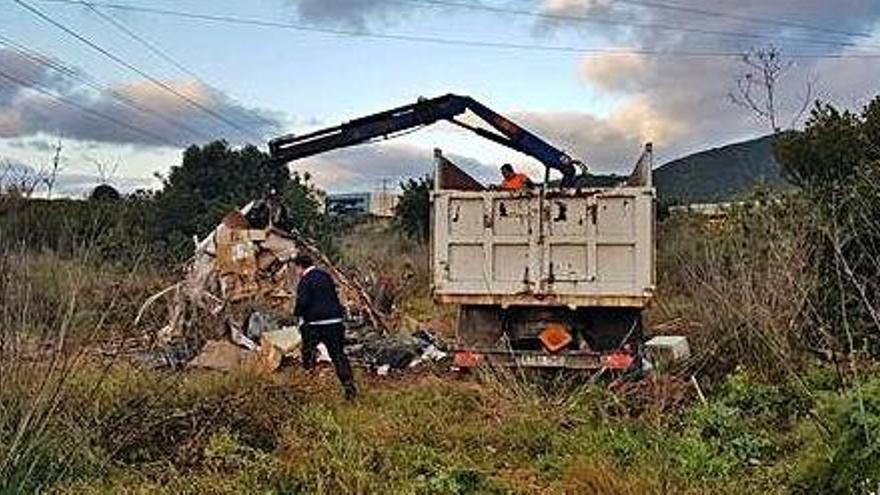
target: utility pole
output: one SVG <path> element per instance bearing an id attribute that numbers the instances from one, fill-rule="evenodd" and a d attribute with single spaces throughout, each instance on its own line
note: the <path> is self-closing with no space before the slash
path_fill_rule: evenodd
<path id="1" fill-rule="evenodd" d="M 62 148 L 62 138 L 60 134 L 57 143 L 55 147 L 55 151 L 52 164 L 52 169 L 49 176 L 46 181 L 47 191 L 47 199 L 51 199 L 52 194 L 60 166 L 60 159 Z"/>

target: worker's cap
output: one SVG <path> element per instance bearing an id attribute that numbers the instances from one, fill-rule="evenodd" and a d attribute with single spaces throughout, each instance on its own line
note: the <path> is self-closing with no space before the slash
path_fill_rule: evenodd
<path id="1" fill-rule="evenodd" d="M 509 163 L 504 163 L 500 168 L 502 172 L 512 172 L 514 171 L 513 166 Z"/>

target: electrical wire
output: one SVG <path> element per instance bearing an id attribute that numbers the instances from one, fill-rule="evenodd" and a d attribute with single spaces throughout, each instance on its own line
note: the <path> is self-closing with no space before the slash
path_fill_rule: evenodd
<path id="1" fill-rule="evenodd" d="M 149 138 L 153 141 L 161 142 L 172 147 L 180 147 L 180 143 L 176 143 L 165 137 L 101 112 L 96 111 L 75 101 L 39 87 L 33 82 L 29 82 L 21 79 L 7 72 L 0 70 L 0 78 L 8 81 L 20 86 L 36 92 L 52 100 L 63 103 L 91 116 L 108 121 L 136 133 Z"/>
<path id="2" fill-rule="evenodd" d="M 332 35 L 336 36 L 464 47 L 544 52 L 571 53 L 586 55 L 638 55 L 664 57 L 688 57 L 741 58 L 744 54 L 740 51 L 704 51 L 645 49 L 618 49 L 610 48 L 549 45 L 456 39 L 430 36 L 390 33 L 383 33 L 337 28 L 327 28 L 256 18 L 210 14 L 101 2 L 90 2 L 101 8 L 225 24 L 244 25 Z M 835 53 L 821 52 L 811 53 L 802 52 L 786 54 L 789 58 L 806 59 L 871 59 L 880 58 L 880 52 L 846 53 Z M 79 0 L 39 0 L 45 2 L 75 4 L 79 4 Z"/>
<path id="3" fill-rule="evenodd" d="M 153 42 L 140 35 L 120 21 L 96 8 L 91 2 L 80 0 L 79 3 L 88 9 L 94 14 L 146 48 L 149 51 L 174 67 L 183 74 L 188 76 L 205 86 L 212 86 L 205 82 L 203 78 L 183 64 L 179 62 L 166 51 Z M 275 127 L 277 123 L 261 116 L 253 111 L 250 116 L 255 120 L 269 127 Z"/>
<path id="4" fill-rule="evenodd" d="M 555 21 L 601 25 L 695 34 L 744 39 L 761 39 L 843 47 L 850 47 L 861 46 L 853 42 L 768 34 L 728 31 L 678 26 L 654 23 L 646 23 L 609 19 L 593 16 L 587 16 L 568 14 L 560 14 L 502 7 L 478 3 L 444 0 L 395 0 L 400 3 L 428 7 L 449 7 L 494 13 L 506 14 L 531 17 Z"/>
<path id="5" fill-rule="evenodd" d="M 102 94 L 107 94 L 121 104 L 139 112 L 152 116 L 203 140 L 211 140 L 209 136 L 189 126 L 170 118 L 155 110 L 140 104 L 132 98 L 107 85 L 102 84 L 94 78 L 90 78 L 79 70 L 66 66 L 61 62 L 56 60 L 31 48 L 26 47 L 5 36 L 0 35 L 0 45 L 4 45 L 11 51 L 32 62 L 52 70 L 89 87 Z"/>
<path id="6" fill-rule="evenodd" d="M 63 31 L 102 55 L 129 70 L 143 77 L 156 86 L 215 119 L 240 132 L 243 136 L 261 141 L 263 137 L 250 133 L 250 131 L 212 109 L 204 105 L 175 89 L 164 82 L 152 76 L 143 70 L 128 62 L 56 20 L 23 0 L 13 0 L 13 1 L 39 18 Z"/>
<path id="7" fill-rule="evenodd" d="M 840 30 L 797 21 L 782 19 L 773 19 L 722 12 L 695 7 L 644 0 L 613 0 L 616 2 L 663 10 L 700 15 L 710 17 L 784 27 L 794 28 L 843 36 L 866 38 L 873 38 L 871 33 Z"/>

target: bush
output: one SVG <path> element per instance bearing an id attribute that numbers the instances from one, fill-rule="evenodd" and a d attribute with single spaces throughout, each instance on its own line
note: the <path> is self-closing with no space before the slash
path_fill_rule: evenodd
<path id="1" fill-rule="evenodd" d="M 688 411 L 674 427 L 680 429 L 680 435 L 671 444 L 672 460 L 687 478 L 694 480 L 728 479 L 748 468 L 770 465 L 788 453 L 785 449 L 793 447 L 790 437 L 798 435 L 799 419 L 808 414 L 814 403 L 802 394 L 795 393 L 787 384 L 773 385 L 762 382 L 745 372 L 737 372 L 730 376 L 718 389 L 706 404 L 699 404 Z"/>
<path id="2" fill-rule="evenodd" d="M 697 351 L 691 368 L 703 377 L 718 380 L 741 364 L 770 379 L 789 379 L 809 356 L 807 352 L 816 339 L 810 336 L 808 326 L 800 324 L 807 305 L 806 295 L 816 287 L 816 268 L 810 260 L 809 204 L 795 196 L 773 195 L 758 190 L 750 200 L 729 210 L 724 218 L 716 221 L 689 215 L 672 217 L 662 224 L 659 242 L 658 266 L 660 285 L 660 309 L 666 318 L 680 318 L 698 323 L 690 331 L 691 345 Z"/>
<path id="3" fill-rule="evenodd" d="M 49 250 L 65 257 L 71 257 L 86 254 L 103 263 L 127 266 L 144 259 L 159 261 L 163 260 L 164 242 L 153 238 L 151 230 L 153 224 L 152 199 L 148 196 L 136 195 L 114 202 L 61 199 L 49 201 L 36 199 L 32 200 L 0 201 L 0 242 L 8 248 L 26 248 L 33 252 Z"/>
<path id="4" fill-rule="evenodd" d="M 429 239 L 430 219 L 430 193 L 433 188 L 433 180 L 429 175 L 420 179 L 410 179 L 400 184 L 402 192 L 399 202 L 395 209 L 395 218 L 396 226 L 406 235 L 424 244 Z"/>
<path id="5" fill-rule="evenodd" d="M 803 131 L 786 133 L 778 139 L 775 147 L 776 155 L 790 179 L 799 186 L 810 207 L 811 224 L 804 225 L 810 237 L 810 263 L 817 268 L 819 283 L 807 294 L 812 311 L 805 323 L 823 330 L 822 348 L 827 350 L 848 353 L 864 351 L 880 357 L 880 280 L 877 276 L 877 267 L 880 260 L 880 130 L 880 96 L 858 114 L 839 110 L 830 105 L 817 105 Z"/>
<path id="6" fill-rule="evenodd" d="M 75 392 L 76 379 L 91 365 L 86 357 L 88 346 L 95 346 L 107 331 L 106 325 L 115 321 L 118 300 L 123 294 L 111 291 L 101 292 L 101 299 L 91 294 L 97 281 L 117 280 L 90 265 L 63 262 L 47 255 L 33 256 L 24 251 L 12 251 L 0 248 L 0 383 L 0 492 L 7 493 L 44 491 L 55 483 L 103 473 L 107 459 L 100 450 L 91 447 L 96 432 L 80 408 L 67 408 Z M 82 398 L 88 404 L 107 371 L 100 370 L 91 377 Z"/>
<path id="7" fill-rule="evenodd" d="M 66 257 L 87 248 L 102 262 L 128 265 L 146 260 L 156 266 L 174 266 L 192 254 L 194 236 L 201 238 L 210 233 L 226 214 L 252 201 L 267 198 L 272 191 L 279 202 L 285 206 L 288 216 L 280 221 L 287 227 L 293 227 L 306 236 L 317 240 L 322 248 L 333 254 L 332 232 L 318 206 L 317 193 L 306 175 L 290 174 L 286 166 L 271 162 L 266 154 L 251 146 L 234 149 L 221 140 L 201 147 L 193 146 L 185 152 L 181 165 L 173 167 L 161 190 L 155 193 L 140 192 L 115 200 L 97 199 L 84 200 L 62 199 L 49 201 L 0 195 L 0 242 L 27 247 L 32 250 L 51 250 Z"/>
<path id="8" fill-rule="evenodd" d="M 831 395 L 822 400 L 820 415 L 828 420 L 827 442 L 823 445 L 815 445 L 816 454 L 810 463 L 806 465 L 801 478 L 795 485 L 797 493 L 826 493 L 830 494 L 873 493 L 880 489 L 880 379 L 875 378 L 861 385 L 855 386 L 843 395 Z"/>

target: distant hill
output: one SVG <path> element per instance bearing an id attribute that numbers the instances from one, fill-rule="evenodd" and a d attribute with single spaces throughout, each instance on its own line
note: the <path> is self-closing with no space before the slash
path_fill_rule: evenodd
<path id="1" fill-rule="evenodd" d="M 780 167 L 774 157 L 772 150 L 772 135 L 699 152 L 662 165 L 654 170 L 654 183 L 660 200 L 666 204 L 677 203 L 705 203 L 731 200 L 748 192 L 757 184 L 762 182 L 771 186 L 780 186 L 784 184 Z"/>

